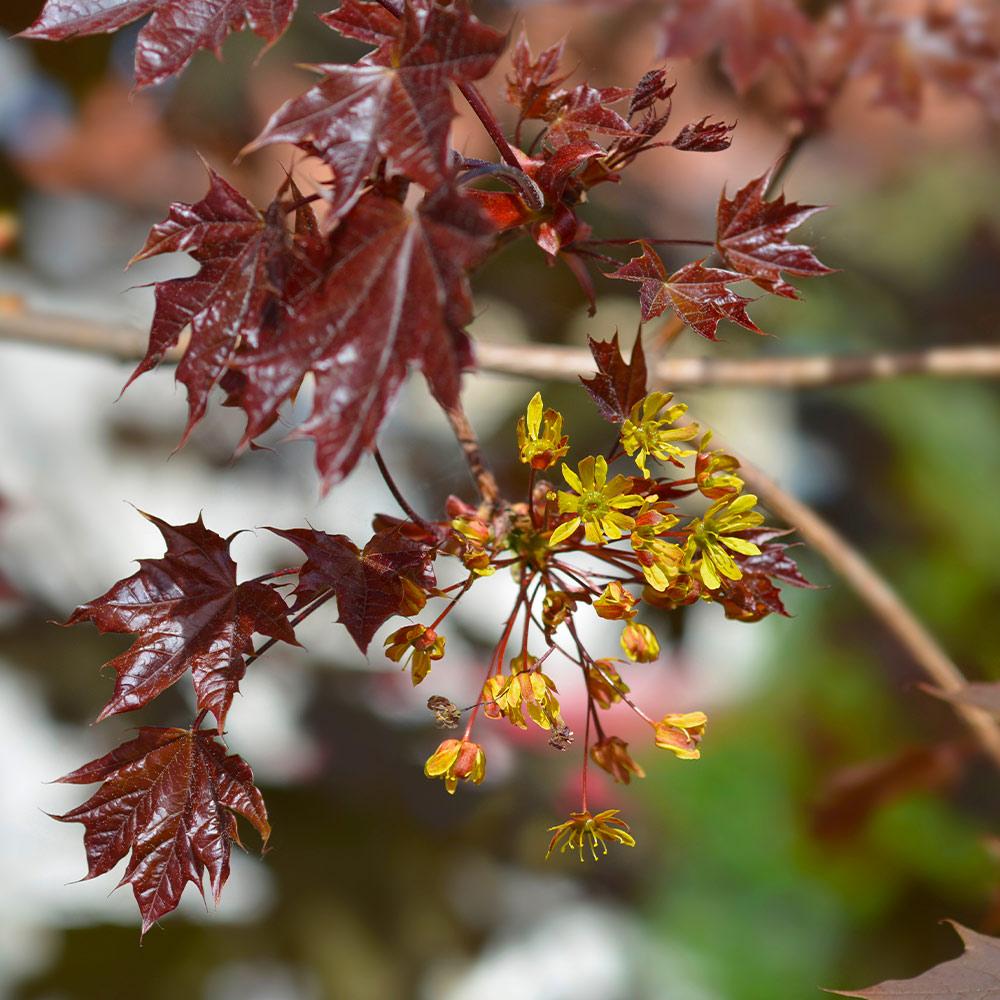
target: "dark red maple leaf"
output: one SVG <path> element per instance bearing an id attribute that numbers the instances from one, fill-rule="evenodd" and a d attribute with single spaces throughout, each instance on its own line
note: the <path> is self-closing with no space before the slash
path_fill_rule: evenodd
<path id="1" fill-rule="evenodd" d="M 455 113 L 449 90 L 451 83 L 473 82 L 487 74 L 503 49 L 507 37 L 475 19 L 464 0 L 450 5 L 407 2 L 390 38 L 383 35 L 391 26 L 379 4 L 355 0 L 342 16 L 332 15 L 326 21 L 352 37 L 378 44 L 378 48 L 353 65 L 325 64 L 311 67 L 324 75 L 320 84 L 282 106 L 247 150 L 278 142 L 301 144 L 324 159 L 334 172 L 332 208 L 343 212 L 352 202 L 381 157 L 388 160 L 390 168 L 433 190 L 450 174 L 449 129 Z"/>
<path id="2" fill-rule="evenodd" d="M 435 552 L 431 547 L 405 534 L 398 528 L 376 533 L 361 551 L 348 537 L 305 528 L 287 530 L 271 528 L 274 533 L 294 543 L 306 554 L 307 560 L 300 570 L 299 583 L 295 591 L 296 607 L 302 607 L 324 592 L 331 590 L 336 594 L 340 620 L 363 653 L 367 649 L 375 633 L 390 617 L 399 614 L 403 597 L 402 578 L 407 576 L 426 590 L 436 586 L 430 564 Z"/>
<path id="3" fill-rule="evenodd" d="M 590 348 L 599 372 L 589 379 L 580 375 L 580 380 L 594 401 L 602 417 L 612 423 L 620 424 L 627 418 L 634 404 L 647 394 L 647 370 L 640 331 L 633 346 L 630 360 L 626 364 L 619 345 L 617 331 L 610 341 L 597 341 L 588 337 Z"/>
<path id="4" fill-rule="evenodd" d="M 458 400 L 461 372 L 472 366 L 471 346 L 462 328 L 472 318 L 467 272 L 489 248 L 494 229 L 473 201 L 448 188 L 439 188 L 413 211 L 375 190 L 365 194 L 337 226 L 330 238 L 330 266 L 323 281 L 298 302 L 279 335 L 267 338 L 259 347 L 242 349 L 230 364 L 240 378 L 230 384 L 230 404 L 242 407 L 248 416 L 244 445 L 274 423 L 280 405 L 295 393 L 307 372 L 316 376 L 312 414 L 294 435 L 314 438 L 317 463 L 325 490 L 345 476 L 372 442 L 411 364 L 421 367 L 436 400 L 446 408 Z"/>
<path id="5" fill-rule="evenodd" d="M 786 202 L 783 194 L 772 200 L 764 200 L 773 169 L 751 181 L 728 200 L 724 190 L 718 205 L 716 247 L 726 264 L 734 270 L 748 276 L 760 287 L 774 294 L 790 298 L 799 298 L 796 289 L 782 279 L 782 271 L 801 277 L 813 277 L 833 273 L 831 269 L 818 260 L 809 246 L 787 243 L 787 233 L 826 207 Z"/>
<path id="6" fill-rule="evenodd" d="M 208 167 L 210 186 L 205 198 L 193 205 L 174 203 L 166 219 L 152 228 L 144 247 L 134 256 L 132 263 L 164 253 L 185 252 L 202 265 L 196 275 L 156 283 L 156 305 L 147 352 L 125 386 L 157 364 L 168 350 L 176 345 L 184 327 L 191 326 L 191 338 L 175 374 L 188 390 L 189 417 L 182 444 L 204 413 L 211 390 L 223 376 L 227 364 L 240 345 L 256 346 L 266 325 L 276 323 L 283 308 L 283 297 L 299 285 L 317 279 L 322 268 L 323 247 L 315 236 L 315 220 L 309 204 L 297 209 L 297 234 L 287 232 L 282 191 L 264 214 L 212 169 Z M 297 195 L 294 186 L 285 187 Z"/>
<path id="7" fill-rule="evenodd" d="M 113 586 L 106 594 L 75 609 L 66 625 L 92 621 L 101 632 L 135 633 L 138 637 L 131 647 L 108 664 L 117 672 L 115 692 L 97 720 L 143 706 L 191 671 L 199 709 L 213 713 L 221 733 L 229 707 L 246 669 L 244 657 L 253 651 L 252 636 L 257 633 L 297 645 L 285 601 L 273 586 L 263 582 L 236 583 L 236 565 L 229 554 L 229 541 L 206 528 L 200 519 L 190 524 L 174 526 L 152 515 L 142 514 L 160 530 L 168 547 L 162 559 L 139 560 L 140 570 Z"/>
<path id="8" fill-rule="evenodd" d="M 721 319 L 728 319 L 756 333 L 763 333 L 746 314 L 746 304 L 752 300 L 726 287 L 728 283 L 744 280 L 744 276 L 732 271 L 705 267 L 703 260 L 690 263 L 668 276 L 662 261 L 648 244 L 641 243 L 644 252 L 608 276 L 640 283 L 641 316 L 644 322 L 663 314 L 667 308 L 672 308 L 683 321 L 706 339 L 717 340 L 716 330 Z"/>
<path id="9" fill-rule="evenodd" d="M 796 587 L 814 589 L 814 585 L 804 577 L 787 551 L 793 545 L 775 540 L 793 533 L 790 529 L 759 528 L 739 533 L 741 537 L 756 544 L 761 550 L 759 555 L 740 555 L 734 556 L 744 576 L 738 581 L 724 580 L 716 598 L 725 610 L 726 617 L 753 623 L 773 613 L 788 617 L 776 580 Z"/>
<path id="10" fill-rule="evenodd" d="M 131 851 L 131 856 L 119 885 L 131 884 L 142 916 L 142 935 L 162 916 L 175 909 L 188 882 L 202 890 L 206 871 L 216 904 L 230 873 L 231 841 L 239 842 L 236 814 L 242 815 L 255 827 L 266 845 L 270 832 L 265 805 L 249 766 L 237 755 L 226 755 L 225 749 L 210 732 L 185 729 L 142 727 L 135 738 L 58 780 L 68 784 L 104 783 L 84 804 L 54 819 L 82 823 L 88 866 L 87 880 L 108 872 Z"/>
<path id="11" fill-rule="evenodd" d="M 135 56 L 136 85 L 143 87 L 158 83 L 180 72 L 199 49 L 209 49 L 219 54 L 222 43 L 230 33 L 248 27 L 270 46 L 285 32 L 296 8 L 297 0 L 97 0 L 46 0 L 41 16 L 20 36 L 51 40 L 113 32 L 147 15 L 152 15 L 138 33 Z"/>
<path id="12" fill-rule="evenodd" d="M 758 79 L 769 64 L 786 58 L 811 37 L 813 25 L 793 0 L 671 0 L 663 22 L 663 39 L 660 55 L 665 58 L 683 57 L 698 58 L 720 48 L 723 69 L 737 91 L 744 92 Z"/>

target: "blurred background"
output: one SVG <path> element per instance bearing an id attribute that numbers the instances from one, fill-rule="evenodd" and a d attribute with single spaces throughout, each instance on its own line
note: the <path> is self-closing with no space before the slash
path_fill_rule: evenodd
<path id="1" fill-rule="evenodd" d="M 182 452 L 171 455 L 185 422 L 185 402 L 168 369 L 147 375 L 116 401 L 129 365 L 9 342 L 0 345 L 0 814 L 0 997 L 28 1000 L 319 1000 L 598 1000 L 790 1000 L 916 973 L 960 950 L 941 918 L 1000 933 L 1000 807 L 996 779 L 948 708 L 917 689 L 923 675 L 868 611 L 808 550 L 797 550 L 805 573 L 824 590 L 784 592 L 793 617 L 749 625 L 726 621 L 717 607 L 695 607 L 654 620 L 665 654 L 628 677 L 644 702 L 708 710 L 713 722 L 701 763 L 684 764 L 635 744 L 648 778 L 627 788 L 598 784 L 600 807 L 621 807 L 639 842 L 585 867 L 569 856 L 543 861 L 548 828 L 576 806 L 577 757 L 487 726 L 488 781 L 449 798 L 420 769 L 439 739 L 422 704 L 432 692 L 469 704 L 512 584 L 498 577 L 475 589 L 449 622 L 448 656 L 417 691 L 376 651 L 365 661 L 325 609 L 301 629 L 305 650 L 277 648 L 251 670 L 230 716 L 229 745 L 253 764 L 275 831 L 267 858 L 239 854 L 218 912 L 192 895 L 141 943 L 130 890 L 111 892 L 114 876 L 71 885 L 85 870 L 81 828 L 48 819 L 80 801 L 82 789 L 45 783 L 125 739 L 134 717 L 89 726 L 112 689 L 98 668 L 128 643 L 85 627 L 63 630 L 52 624 L 162 549 L 158 535 L 128 503 L 180 524 L 198 516 L 223 536 L 242 527 L 311 525 L 366 540 L 372 511 L 396 509 L 370 462 L 321 500 L 309 445 L 296 442 L 230 459 L 242 425 L 216 406 Z M 0 26 L 0 305 L 140 325 L 149 321 L 152 281 L 195 271 L 187 257 L 163 257 L 121 270 L 171 201 L 200 199 L 206 181 L 196 150 L 260 205 L 268 202 L 292 154 L 279 148 L 231 163 L 275 107 L 309 83 L 297 64 L 356 56 L 312 16 L 328 4 L 304 3 L 289 34 L 262 57 L 249 34 L 230 38 L 222 64 L 202 52 L 177 82 L 130 95 L 134 31 L 58 44 L 6 40 L 36 17 L 41 0 L 5 0 Z M 671 351 L 733 357 L 904 349 L 994 340 L 1000 318 L 1000 138 L 971 103 L 932 96 L 918 123 L 873 107 L 863 84 L 839 104 L 831 132 L 805 148 L 784 181 L 790 198 L 833 206 L 802 233 L 837 274 L 805 285 L 803 302 L 759 301 L 750 311 L 769 339 L 724 326 L 719 346 L 685 333 Z M 912 380 L 795 393 L 773 390 L 684 392 L 694 413 L 828 518 L 898 586 L 970 679 L 1000 679 L 998 397 L 993 384 Z M 711 237 L 717 196 L 764 172 L 784 147 L 783 120 L 766 89 L 738 105 L 711 63 L 673 65 L 676 126 L 709 115 L 739 121 L 731 150 L 715 154 L 647 153 L 622 185 L 596 190 L 586 218 L 601 234 Z M 635 331 L 639 312 L 631 286 L 599 281 L 599 313 L 590 319 L 573 278 L 525 241 L 509 247 L 476 278 L 477 338 L 572 343 Z M 547 5 L 520 12 L 535 50 L 569 34 L 568 65 L 595 84 L 629 85 L 655 64 L 650 10 Z M 426 513 L 470 484 L 445 422 L 414 378 L 394 411 L 383 448 L 407 495 Z M 469 380 L 468 408 L 505 486 L 521 491 L 513 422 L 537 387 L 563 411 L 576 444 L 607 434 L 581 390 L 481 375 Z M 245 579 L 286 563 L 292 553 L 266 532 L 248 532 L 233 547 Z M 141 713 L 141 724 L 174 724 L 190 716 L 183 682 Z M 454 144 L 469 155 L 490 156 L 475 119 L 460 119 Z M 584 702 L 564 688 L 567 723 L 581 729 Z M 612 712 L 613 729 L 628 740 L 633 730 L 627 710 Z M 516 14 L 495 6 L 482 14 L 505 29 Z M 481 87 L 499 99 L 504 64 Z"/>

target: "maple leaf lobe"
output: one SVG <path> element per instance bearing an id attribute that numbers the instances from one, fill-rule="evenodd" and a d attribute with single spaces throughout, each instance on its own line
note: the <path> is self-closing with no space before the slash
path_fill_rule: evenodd
<path id="1" fill-rule="evenodd" d="M 85 803 L 54 819 L 83 824 L 89 879 L 105 873 L 130 853 L 126 871 L 118 885 L 131 884 L 142 918 L 143 935 L 158 919 L 175 909 L 188 882 L 202 890 L 206 871 L 216 903 L 229 876 L 231 841 L 239 842 L 235 815 L 242 815 L 255 827 L 265 845 L 271 833 L 266 808 L 249 766 L 240 757 L 228 754 L 211 732 L 143 727 L 135 738 L 58 780 L 67 784 L 103 783 Z"/>
<path id="2" fill-rule="evenodd" d="M 602 417 L 612 423 L 620 424 L 628 418 L 633 405 L 647 394 L 647 370 L 641 334 L 637 335 L 628 364 L 620 349 L 617 331 L 610 341 L 597 341 L 588 337 L 590 349 L 598 370 L 590 379 L 580 375 L 580 381 L 594 401 Z"/>
<path id="3" fill-rule="evenodd" d="M 832 273 L 832 269 L 821 263 L 809 246 L 789 243 L 786 238 L 789 232 L 826 207 L 786 202 L 783 193 L 773 200 L 765 200 L 773 169 L 752 180 L 729 199 L 724 190 L 718 204 L 716 247 L 726 264 L 734 270 L 750 278 L 760 287 L 773 294 L 789 298 L 799 298 L 797 290 L 783 279 L 782 271 L 801 277 L 813 277 Z"/>
<path id="4" fill-rule="evenodd" d="M 73 37 L 111 33 L 146 15 L 152 15 L 138 33 L 135 56 L 136 83 L 140 88 L 159 83 L 182 71 L 198 50 L 207 49 L 219 54 L 222 43 L 230 33 L 248 27 L 270 46 L 287 30 L 298 0 L 103 0 L 97 4 L 89 0 L 47 0 L 39 17 L 20 37 L 61 40 Z"/>
<path id="5" fill-rule="evenodd" d="M 402 597 L 401 576 L 408 576 L 425 589 L 433 588 L 435 581 L 430 566 L 434 549 L 394 529 L 377 532 L 362 550 L 344 535 L 333 535 L 314 529 L 267 529 L 298 546 L 308 557 L 300 570 L 299 583 L 295 591 L 295 608 L 303 607 L 324 591 L 333 590 L 337 598 L 339 618 L 362 652 L 366 651 L 377 630 L 391 617 L 399 613 Z"/>
<path id="6" fill-rule="evenodd" d="M 261 582 L 236 583 L 236 565 L 229 554 L 229 542 L 205 527 L 202 520 L 176 527 L 147 513 L 143 515 L 159 529 L 168 546 L 163 558 L 140 560 L 138 572 L 114 585 L 107 593 L 77 608 L 66 622 L 67 626 L 90 620 L 101 632 L 132 633 L 137 636 L 131 647 L 108 663 L 117 673 L 114 693 L 97 720 L 144 706 L 190 671 L 199 709 L 213 713 L 221 733 L 230 704 L 245 673 L 245 656 L 253 652 L 253 635 L 257 633 L 297 645 L 284 599 L 272 586 Z"/>

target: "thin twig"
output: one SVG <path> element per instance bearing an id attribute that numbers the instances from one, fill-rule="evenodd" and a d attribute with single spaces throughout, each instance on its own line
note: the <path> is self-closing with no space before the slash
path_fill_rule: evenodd
<path id="1" fill-rule="evenodd" d="M 386 464 L 379 448 L 375 448 L 373 454 L 376 464 L 383 479 L 394 498 L 408 518 L 416 524 L 423 526 L 428 524 L 409 504 L 398 487 Z"/>
<path id="2" fill-rule="evenodd" d="M 446 410 L 446 415 L 465 457 L 478 491 L 484 503 L 491 508 L 497 504 L 500 498 L 500 492 L 495 478 L 487 465 L 480 446 L 478 438 L 460 403 Z"/>
<path id="3" fill-rule="evenodd" d="M 794 389 L 883 380 L 919 375 L 941 378 L 1000 378 L 1000 345 L 971 345 L 904 352 L 860 355 L 826 355 L 729 360 L 712 358 L 664 358 L 651 367 L 651 379 L 672 389 L 705 386 L 728 386 Z M 62 348 L 130 361 L 140 360 L 145 354 L 148 335 L 134 327 L 30 311 L 0 312 L 0 340 Z M 555 345 L 477 342 L 476 353 L 480 370 L 493 373 L 530 376 L 538 379 L 575 380 L 579 373 L 593 371 L 594 363 L 589 350 Z M 179 361 L 179 348 L 166 353 L 164 362 Z"/>

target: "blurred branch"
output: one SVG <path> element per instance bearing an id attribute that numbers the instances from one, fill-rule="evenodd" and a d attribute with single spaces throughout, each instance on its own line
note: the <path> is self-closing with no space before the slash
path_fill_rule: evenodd
<path id="1" fill-rule="evenodd" d="M 926 375 L 947 378 L 1000 378 L 1000 346 L 983 346 L 936 348 L 920 351 L 849 356 L 821 355 L 805 357 L 762 358 L 740 360 L 726 360 L 710 358 L 665 358 L 650 366 L 651 377 L 670 388 L 706 386 L 727 386 L 785 388 L 806 388 L 872 380 L 881 380 L 910 375 Z M 476 350 L 481 370 L 555 379 L 575 378 L 578 373 L 593 370 L 594 363 L 589 351 L 569 347 L 518 344 L 514 345 L 477 342 Z"/>
<path id="2" fill-rule="evenodd" d="M 651 367 L 651 377 L 671 388 L 713 386 L 804 388 L 919 375 L 943 378 L 1000 378 L 1000 346 L 985 345 L 927 349 L 919 351 L 848 356 L 826 355 L 738 360 L 706 358 L 664 358 Z M 145 354 L 148 336 L 137 328 L 27 311 L 0 312 L 0 340 L 58 347 L 136 361 Z M 479 343 L 475 347 L 481 371 L 566 380 L 593 369 L 593 360 L 588 350 L 555 345 Z M 178 360 L 180 351 L 168 352 L 166 360 Z"/>
<path id="3" fill-rule="evenodd" d="M 795 528 L 804 540 L 824 557 L 833 570 L 846 581 L 907 650 L 928 677 L 946 693 L 963 690 L 969 682 L 928 630 L 903 602 L 890 585 L 856 549 L 814 510 L 787 492 L 765 473 L 748 463 L 740 455 L 740 473 L 750 491 L 756 493 L 766 507 Z M 996 765 L 1000 768 L 1000 728 L 991 713 L 963 704 L 952 704 L 955 710 Z M 715 435 L 712 446 L 729 450 Z"/>

